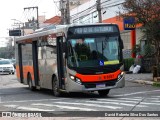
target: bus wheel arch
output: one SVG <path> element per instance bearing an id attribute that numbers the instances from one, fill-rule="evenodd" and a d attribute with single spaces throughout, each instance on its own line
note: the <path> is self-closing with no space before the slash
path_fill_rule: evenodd
<path id="1" fill-rule="evenodd" d="M 28 85 L 30 90 L 33 91 L 37 88 L 33 86 L 32 81 L 32 77 L 30 72 L 29 71 L 27 75 L 27 79 Z"/>
<path id="2" fill-rule="evenodd" d="M 52 77 L 52 91 L 54 95 L 54 96 L 59 97 L 61 96 L 61 92 L 59 91 L 58 84 L 58 80 L 55 74 L 53 74 Z"/>

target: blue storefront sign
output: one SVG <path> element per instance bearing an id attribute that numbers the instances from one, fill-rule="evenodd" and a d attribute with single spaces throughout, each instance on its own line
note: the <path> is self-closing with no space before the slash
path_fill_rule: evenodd
<path id="1" fill-rule="evenodd" d="M 123 21 L 124 23 L 124 30 L 134 30 L 136 28 L 135 19 L 134 17 L 128 17 L 123 19 L 125 20 Z"/>

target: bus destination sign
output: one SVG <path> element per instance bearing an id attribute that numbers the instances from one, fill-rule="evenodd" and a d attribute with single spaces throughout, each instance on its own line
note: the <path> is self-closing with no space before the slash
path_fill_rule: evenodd
<path id="1" fill-rule="evenodd" d="M 118 32 L 118 30 L 116 26 L 87 26 L 85 27 L 77 27 L 73 28 L 75 27 L 69 29 L 69 34 L 74 34 L 72 35 L 81 34 L 88 34 L 103 33 L 107 33 Z"/>

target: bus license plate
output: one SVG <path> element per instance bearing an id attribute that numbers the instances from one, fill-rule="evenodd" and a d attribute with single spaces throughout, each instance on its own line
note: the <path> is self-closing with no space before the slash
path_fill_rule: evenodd
<path id="1" fill-rule="evenodd" d="M 104 88 L 105 86 L 105 84 L 96 84 L 96 88 Z"/>

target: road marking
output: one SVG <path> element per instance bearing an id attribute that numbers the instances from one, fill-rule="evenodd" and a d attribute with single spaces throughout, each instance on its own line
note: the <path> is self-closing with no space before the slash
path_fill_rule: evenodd
<path id="1" fill-rule="evenodd" d="M 79 103 L 75 103 L 63 102 L 55 102 L 53 103 L 64 104 L 75 105 L 79 105 L 83 106 L 81 105 L 92 107 L 99 107 L 103 108 L 116 109 L 121 109 L 123 107 L 119 107 L 115 106 L 117 107 L 103 105 L 93 104 L 80 103 L 79 101 Z M 93 102 L 96 103 L 98 101 L 94 102 L 96 101 Z"/>
<path id="2" fill-rule="evenodd" d="M 132 97 L 135 98 L 143 98 L 141 97 Z"/>
<path id="3" fill-rule="evenodd" d="M 12 101 L 0 102 L 1 103 L 15 103 L 28 102 L 38 102 L 45 101 L 58 100 L 64 100 L 69 98 L 60 98 L 58 99 L 47 99 L 33 100 L 26 100 L 16 101 Z"/>
<path id="4" fill-rule="evenodd" d="M 5 105 L 3 106 L 16 109 L 23 110 L 36 111 L 55 111 L 52 109 L 53 110 L 50 109 L 46 110 L 48 109 L 43 109 L 30 107 L 19 106 L 15 105 Z"/>
<path id="5" fill-rule="evenodd" d="M 120 99 L 124 100 L 122 99 L 127 100 L 132 100 L 139 101 L 143 99 L 143 98 L 138 99 L 130 98 L 118 98 Z"/>
<path id="6" fill-rule="evenodd" d="M 159 103 L 150 103 L 152 102 L 148 103 L 146 102 L 142 102 L 139 104 L 151 105 L 160 105 Z"/>
<path id="7" fill-rule="evenodd" d="M 153 101 L 149 101 L 155 103 L 153 102 L 157 103 L 160 103 L 160 101 L 156 100 L 151 100 Z"/>
<path id="8" fill-rule="evenodd" d="M 112 102 L 123 102 L 126 103 L 124 102 L 129 103 L 138 103 L 138 101 L 124 101 L 120 100 L 108 99 L 98 99 L 98 100 L 102 101 L 106 101 L 109 102 L 107 101 Z"/>
<path id="9" fill-rule="evenodd" d="M 74 107 L 68 106 L 60 105 L 46 104 L 36 103 L 31 105 L 37 105 L 37 106 L 41 105 L 42 106 L 53 107 L 57 107 L 61 109 L 66 109 L 77 110 L 90 111 L 98 111 L 95 109 L 84 108 L 78 107 Z"/>
<path id="10" fill-rule="evenodd" d="M 159 98 L 145 98 L 148 100 L 159 100 Z"/>
<path id="11" fill-rule="evenodd" d="M 49 110 L 45 109 L 36 108 L 28 107 L 17 107 L 16 109 L 26 110 L 35 111 L 55 111 L 52 109 L 47 109 Z"/>
<path id="12" fill-rule="evenodd" d="M 146 91 L 138 92 L 127 94 L 115 95 L 112 96 L 127 96 L 139 94 L 145 93 L 156 92 L 160 92 L 160 90 L 153 90 L 151 91 Z"/>
<path id="13" fill-rule="evenodd" d="M 154 96 L 152 97 L 156 97 L 160 98 L 160 96 Z"/>
<path id="14" fill-rule="evenodd" d="M 137 104 L 129 104 L 117 102 L 108 102 L 96 101 L 96 103 L 103 103 L 104 105 L 104 103 L 118 105 L 128 106 L 132 107 L 136 105 Z M 85 101 L 91 103 L 95 103 L 95 101 Z M 146 107 L 148 106 L 140 105 L 137 107 Z"/>
<path id="15" fill-rule="evenodd" d="M 3 106 L 12 108 L 16 108 L 18 106 L 16 105 L 3 105 Z"/>

